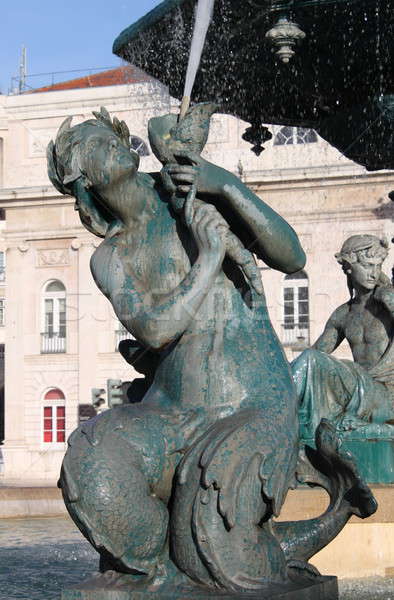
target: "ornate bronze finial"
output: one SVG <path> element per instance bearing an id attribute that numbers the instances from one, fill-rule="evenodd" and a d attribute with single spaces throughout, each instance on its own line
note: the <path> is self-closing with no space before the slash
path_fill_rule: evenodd
<path id="1" fill-rule="evenodd" d="M 276 54 L 283 63 L 288 63 L 290 59 L 295 54 L 293 47 L 304 39 L 306 35 L 299 27 L 297 24 L 291 21 L 285 16 L 281 16 L 278 21 L 265 35 L 272 45 L 277 48 Z"/>
<path id="2" fill-rule="evenodd" d="M 253 145 L 252 150 L 258 157 L 264 149 L 262 144 L 272 138 L 272 135 L 268 128 L 261 124 L 262 123 L 252 123 L 251 126 L 246 129 L 241 138 Z"/>

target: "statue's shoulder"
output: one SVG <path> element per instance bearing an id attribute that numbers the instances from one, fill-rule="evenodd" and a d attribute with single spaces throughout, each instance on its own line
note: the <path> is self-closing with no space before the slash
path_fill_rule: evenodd
<path id="1" fill-rule="evenodd" d="M 92 255 L 90 261 L 90 266 L 91 272 L 96 283 L 105 296 L 109 296 L 118 281 L 123 273 L 123 268 L 118 251 L 119 235 L 110 238 L 106 238 L 96 249 Z"/>
<path id="2" fill-rule="evenodd" d="M 331 315 L 328 322 L 332 325 L 337 327 L 344 325 L 349 314 L 350 310 L 351 303 L 352 302 L 348 301 L 335 309 Z"/>

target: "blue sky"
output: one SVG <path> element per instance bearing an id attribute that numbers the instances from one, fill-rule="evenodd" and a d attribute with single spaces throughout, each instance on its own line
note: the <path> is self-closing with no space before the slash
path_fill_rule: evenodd
<path id="1" fill-rule="evenodd" d="M 11 77 L 17 74 L 22 45 L 26 45 L 28 74 L 85 69 L 96 67 L 118 66 L 120 60 L 112 54 L 112 43 L 120 32 L 147 12 L 159 4 L 161 0 L 9 0 L 2 10 L 2 32 L 0 38 L 0 92 L 8 93 L 11 83 Z M 52 82 L 50 77 L 27 79 L 28 84 L 34 87 Z M 68 75 L 56 75 L 55 82 L 69 79 L 82 75 L 77 73 Z"/>

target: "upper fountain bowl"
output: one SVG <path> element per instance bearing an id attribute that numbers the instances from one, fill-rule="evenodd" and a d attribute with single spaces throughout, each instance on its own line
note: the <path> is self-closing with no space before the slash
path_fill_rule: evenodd
<path id="1" fill-rule="evenodd" d="M 216 101 L 223 111 L 237 116 L 251 123 L 257 130 L 261 123 L 274 123 L 312 128 L 349 158 L 371 169 L 393 169 L 394 118 L 390 98 L 394 93 L 392 26 L 393 0 L 313 0 L 277 1 L 259 0 L 216 0 L 212 24 L 209 29 L 193 94 L 194 102 Z M 167 85 L 172 95 L 180 99 L 182 95 L 191 41 L 196 0 L 165 0 L 159 6 L 121 33 L 114 43 L 114 53 L 140 67 Z M 294 53 L 288 63 L 282 62 L 270 36 L 264 37 L 284 15 L 297 24 L 306 37 L 290 45 Z"/>

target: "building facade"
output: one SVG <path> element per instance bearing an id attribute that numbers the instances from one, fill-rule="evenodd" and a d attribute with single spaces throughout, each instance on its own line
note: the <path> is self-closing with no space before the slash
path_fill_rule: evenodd
<path id="1" fill-rule="evenodd" d="M 108 378 L 132 381 L 136 374 L 117 352 L 117 343 L 127 334 L 117 320 L 110 305 L 94 284 L 89 267 L 90 256 L 100 241 L 82 227 L 72 199 L 59 194 L 49 183 L 46 172 L 45 148 L 65 118 L 72 115 L 75 123 L 91 118 L 91 112 L 103 106 L 128 124 L 133 136 L 133 144 L 141 156 L 141 170 L 150 171 L 161 168 L 150 152 L 147 136 L 147 124 L 150 117 L 177 110 L 178 103 L 170 98 L 165 88 L 150 79 L 138 78 L 121 83 L 103 78 L 93 87 L 73 86 L 17 96 L 0 96 L 0 207 L 5 209 L 5 221 L 1 221 L 0 256 L 6 275 L 0 283 L 0 344 L 5 343 L 5 390 L 3 463 L 0 476 L 3 480 L 56 482 L 68 434 L 78 425 L 84 406 L 91 404 L 92 388 L 105 388 Z M 348 298 L 345 278 L 334 256 L 347 236 L 357 233 L 372 233 L 392 238 L 394 211 L 387 194 L 394 189 L 394 172 L 369 173 L 346 159 L 312 131 L 272 126 L 273 137 L 260 157 L 256 157 L 241 137 L 247 124 L 229 116 L 215 114 L 204 156 L 238 175 L 260 196 L 291 223 L 299 235 L 308 257 L 306 269 L 292 276 L 286 276 L 260 264 L 272 321 L 290 359 L 316 339 L 333 309 Z M 336 354 L 348 358 L 349 350 L 344 345 Z M 394 253 L 391 249 L 387 264 L 388 275 L 394 258 Z"/>

